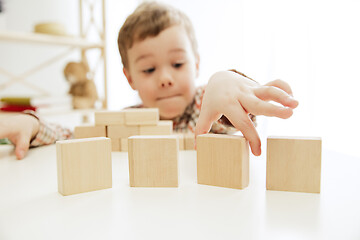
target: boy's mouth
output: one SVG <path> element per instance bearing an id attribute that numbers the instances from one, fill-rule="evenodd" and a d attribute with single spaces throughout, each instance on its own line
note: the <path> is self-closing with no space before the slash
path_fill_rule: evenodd
<path id="1" fill-rule="evenodd" d="M 162 100 L 171 99 L 172 98 L 181 96 L 181 94 L 178 94 L 176 95 L 167 96 L 163 97 L 159 97 L 156 99 L 157 101 Z"/>

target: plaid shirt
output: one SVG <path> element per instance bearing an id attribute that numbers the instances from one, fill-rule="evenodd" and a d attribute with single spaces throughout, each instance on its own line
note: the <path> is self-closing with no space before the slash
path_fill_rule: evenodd
<path id="1" fill-rule="evenodd" d="M 39 130 L 36 136 L 32 139 L 30 143 L 30 147 L 36 147 L 38 146 L 52 144 L 59 140 L 69 139 L 73 137 L 72 133 L 69 129 L 61 127 L 61 126 L 56 124 L 48 123 L 42 119 L 33 111 L 24 111 L 24 113 L 31 115 L 35 117 L 39 120 Z"/>
<path id="2" fill-rule="evenodd" d="M 187 107 L 182 115 L 177 117 L 173 119 L 173 128 L 175 132 L 185 133 L 190 132 L 194 133 L 197 120 L 198 120 L 200 112 L 202 100 L 205 90 L 205 86 L 201 86 L 196 89 L 196 93 L 193 102 Z M 72 132 L 68 129 L 64 128 L 59 125 L 53 124 L 48 123 L 41 119 L 35 112 L 31 111 L 26 111 L 25 113 L 32 115 L 38 119 L 40 123 L 39 131 L 35 138 L 31 141 L 30 146 L 34 147 L 37 146 L 51 144 L 55 143 L 58 140 L 69 139 L 73 137 Z M 225 134 L 232 134 L 237 131 L 231 124 L 227 118 L 223 115 L 218 121 L 214 122 L 210 131 L 210 132 L 214 133 Z M 255 116 L 250 114 L 251 120 L 256 124 Z M 142 108 L 142 105 L 136 105 L 131 108 Z"/>

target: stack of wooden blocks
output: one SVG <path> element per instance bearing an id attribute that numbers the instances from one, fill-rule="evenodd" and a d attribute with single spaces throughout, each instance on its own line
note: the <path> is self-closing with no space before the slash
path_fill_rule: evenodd
<path id="1" fill-rule="evenodd" d="M 95 125 L 87 125 L 75 127 L 74 136 L 76 139 L 93 137 L 108 137 L 111 139 L 112 151 L 120 151 L 124 152 L 128 151 L 128 137 L 138 135 L 168 135 L 173 134 L 173 123 L 169 120 L 159 120 L 159 112 L 157 108 L 133 108 L 120 111 L 103 111 L 95 112 Z M 180 134 L 176 134 L 179 138 L 179 150 L 194 150 L 194 137 L 193 133 L 185 134 L 178 133 Z"/>

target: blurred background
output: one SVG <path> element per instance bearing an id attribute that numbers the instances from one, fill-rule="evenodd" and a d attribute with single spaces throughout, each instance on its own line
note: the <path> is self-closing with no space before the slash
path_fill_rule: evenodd
<path id="1" fill-rule="evenodd" d="M 295 96 L 301 103 L 289 120 L 259 117 L 259 130 L 264 146 L 266 137 L 270 135 L 299 136 L 320 136 L 323 140 L 323 147 L 339 152 L 359 157 L 359 126 L 360 118 L 358 103 L 360 74 L 358 70 L 360 66 L 360 35 L 359 31 L 360 15 L 360 1 L 354 0 L 331 1 L 311 0 L 295 1 L 275 0 L 271 1 L 259 0 L 213 0 L 203 1 L 183 0 L 163 0 L 184 11 L 193 22 L 198 40 L 201 61 L 200 74 L 197 85 L 206 84 L 211 75 L 216 71 L 234 68 L 246 74 L 261 83 L 277 79 L 285 80 L 291 85 Z M 58 22 L 64 26 L 68 35 L 79 36 L 79 2 L 72 0 L 31 0 L 1 0 L 0 14 L 0 69 L 0 86 L 8 81 L 9 76 L 21 74 L 36 63 L 47 62 L 51 54 L 59 54 L 67 47 L 21 41 L 3 40 L 1 33 L 10 31 L 30 33 L 34 31 L 34 25 L 43 22 Z M 117 47 L 117 34 L 125 19 L 141 1 L 137 0 L 106 0 L 104 14 L 106 30 L 105 49 L 108 109 L 117 110 L 139 102 L 136 92 L 132 91 L 123 75 L 121 62 Z M 76 50 L 25 80 L 49 91 L 51 95 L 60 98 L 67 95 L 69 84 L 64 78 L 63 69 L 68 61 L 79 61 L 82 51 Z M 0 96 L 36 96 L 40 92 L 17 83 L 0 89 Z M 104 97 L 104 66 L 100 66 L 98 73 L 94 78 L 100 97 Z M 93 4 L 95 22 L 102 24 L 101 0 L 85 1 Z M 95 51 L 87 56 L 90 63 L 97 62 L 100 53 Z M 91 14 L 89 10 L 82 13 L 86 16 Z"/>

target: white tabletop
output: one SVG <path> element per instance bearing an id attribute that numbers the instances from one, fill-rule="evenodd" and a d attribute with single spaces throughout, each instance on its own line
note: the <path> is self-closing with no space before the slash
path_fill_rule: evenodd
<path id="1" fill-rule="evenodd" d="M 55 145 L 31 149 L 26 159 L 20 161 L 16 160 L 11 146 L 0 146 L 0 240 L 32 239 L 205 239 L 360 239 L 360 160 L 332 152 L 323 151 L 322 180 L 321 194 L 315 194 L 269 191 L 265 190 L 266 168 L 265 154 L 261 157 L 250 157 L 250 186 L 244 190 L 240 190 L 198 185 L 196 181 L 196 151 L 181 151 L 179 162 L 180 173 L 179 188 L 129 188 L 127 153 L 113 153 L 113 189 L 103 190 L 64 197 L 57 192 L 56 150 Z"/>

